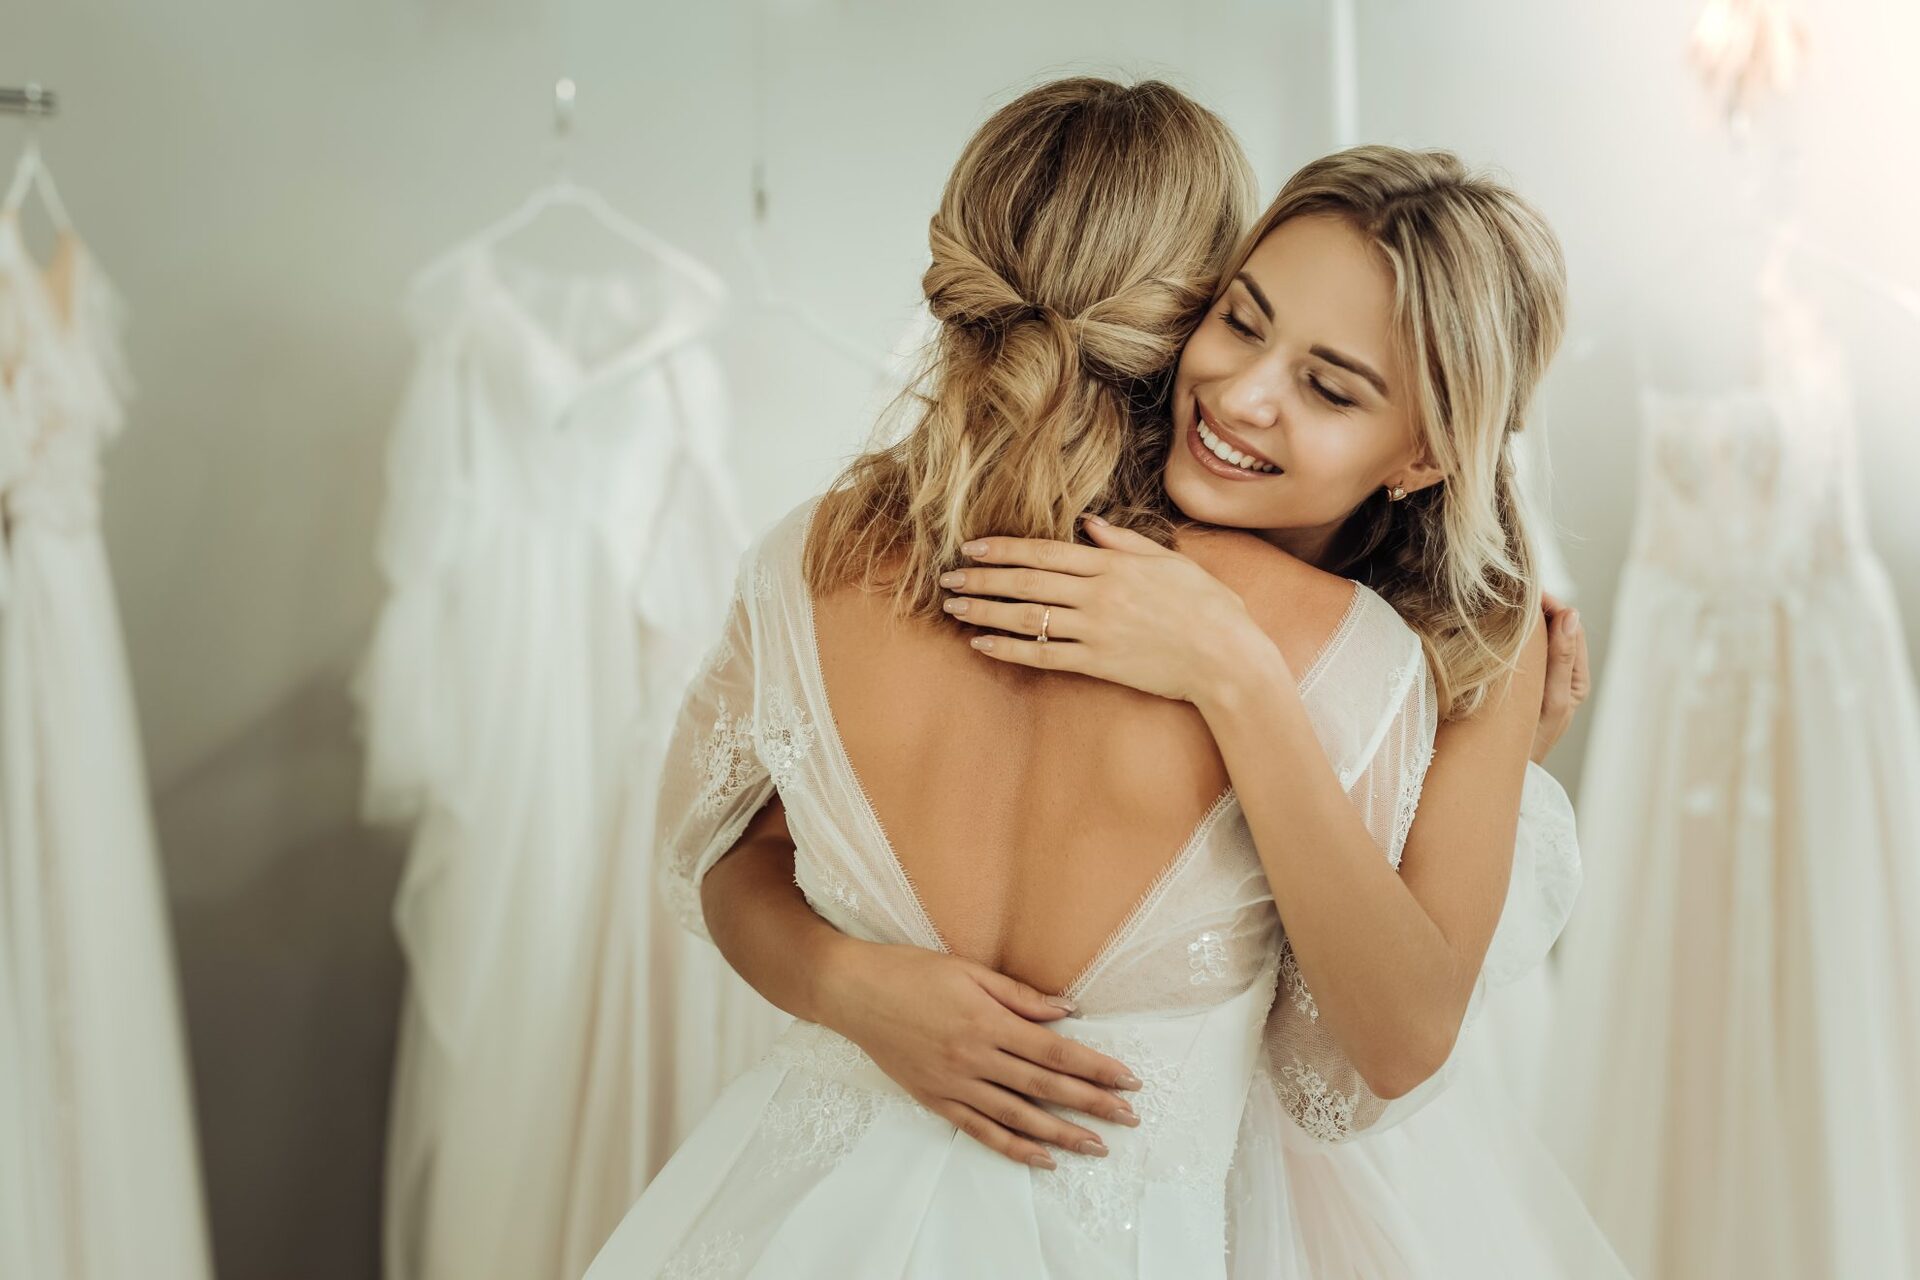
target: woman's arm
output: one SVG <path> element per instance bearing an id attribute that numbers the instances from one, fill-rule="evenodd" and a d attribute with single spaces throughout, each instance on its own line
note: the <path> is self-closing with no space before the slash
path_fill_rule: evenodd
<path id="1" fill-rule="evenodd" d="M 1326 760 L 1291 673 L 1276 647 L 1248 644 L 1196 703 L 1213 732 L 1245 810 L 1305 985 L 1313 993 L 1322 1019 L 1374 1093 L 1390 1099 L 1406 1093 L 1440 1069 L 1450 1054 L 1506 897 L 1527 759 L 1544 683 L 1546 639 L 1536 626 L 1513 681 L 1476 717 L 1441 725 L 1399 869 L 1390 864 Z"/>
<path id="2" fill-rule="evenodd" d="M 736 844 L 708 871 L 699 889 L 706 927 L 728 963 L 770 1002 L 799 1018 L 829 1027 L 855 1042 L 908 1093 L 974 1139 L 1016 1161 L 1054 1167 L 1041 1142 L 1102 1155 L 1098 1135 L 1032 1104 L 1040 1099 L 1130 1125 L 1138 1123 L 1129 1105 L 1099 1084 L 1122 1090 L 1140 1087 L 1122 1063 L 1036 1024 L 1068 1015 L 1035 989 L 974 962 L 917 947 L 871 943 L 842 934 L 812 909 L 794 880 L 794 846 L 777 796 L 756 814 Z"/>
<path id="3" fill-rule="evenodd" d="M 1476 717 L 1442 727 L 1400 868 L 1389 863 L 1324 756 L 1287 662 L 1238 596 L 1189 558 L 1090 519 L 1092 546 L 994 537 L 969 544 L 965 554 L 988 565 L 1024 567 L 962 572 L 970 623 L 1033 636 L 1044 602 L 1052 602 L 1050 633 L 1073 643 L 1043 644 L 1011 635 L 975 637 L 975 645 L 997 660 L 1086 674 L 1193 703 L 1208 720 L 1250 824 L 1302 977 L 1326 1024 L 1370 1088 L 1386 1098 L 1401 1096 L 1439 1069 L 1457 1036 L 1505 898 L 1527 760 L 1542 713 L 1547 647 L 1543 628 L 1534 627 L 1515 678 Z"/>

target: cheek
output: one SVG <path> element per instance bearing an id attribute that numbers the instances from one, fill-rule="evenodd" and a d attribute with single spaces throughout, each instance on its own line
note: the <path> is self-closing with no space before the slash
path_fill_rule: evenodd
<path id="1" fill-rule="evenodd" d="M 1235 350 L 1239 340 L 1218 330 L 1223 327 L 1209 320 L 1195 331 L 1183 348 L 1174 385 L 1182 391 L 1190 391 L 1195 385 L 1231 375 L 1244 357 L 1244 350 Z"/>
<path id="2" fill-rule="evenodd" d="M 1303 432 L 1293 443 L 1290 473 L 1302 482 L 1301 488 L 1322 516 L 1331 519 L 1350 511 L 1368 496 L 1385 466 L 1385 460 L 1367 443 L 1347 438 L 1337 428 L 1324 431 Z"/>

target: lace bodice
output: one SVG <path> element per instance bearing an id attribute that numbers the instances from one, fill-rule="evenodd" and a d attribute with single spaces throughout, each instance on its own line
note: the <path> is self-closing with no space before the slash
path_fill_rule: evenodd
<path id="1" fill-rule="evenodd" d="M 125 424 L 124 401 L 132 387 L 119 346 L 124 307 L 120 297 L 78 238 L 64 232 L 50 264 L 42 269 L 23 240 L 17 215 L 0 215 L 0 493 L 8 519 L 76 532 L 89 531 L 99 524 L 100 452 Z"/>
<path id="2" fill-rule="evenodd" d="M 666 899 L 685 927 L 706 936 L 696 886 L 776 789 L 783 799 L 796 846 L 796 879 L 815 910 L 842 932 L 872 941 L 944 949 L 887 839 L 839 741 L 815 650 L 811 600 L 801 570 L 801 551 L 815 499 L 790 512 L 756 543 L 743 561 L 729 623 L 687 696 L 663 779 L 660 876 Z M 1188 841 L 1070 988 L 1084 1015 L 1180 1015 L 1225 1002 L 1259 981 L 1267 983 L 1266 1076 L 1296 1120 L 1316 1136 L 1334 1141 L 1387 1119 L 1395 1109 L 1371 1094 L 1326 1032 L 1287 949 L 1262 865 L 1236 798 L 1229 789 L 1198 824 Z M 1433 747 L 1438 715 L 1433 685 L 1418 639 L 1384 600 L 1359 583 L 1337 630 L 1300 679 L 1300 690 L 1328 758 L 1389 861 L 1397 866 Z"/>
<path id="3" fill-rule="evenodd" d="M 1810 302 L 1782 278 L 1769 274 L 1760 287 L 1761 381 L 1702 394 L 1647 386 L 1641 392 L 1645 423 L 1640 464 L 1642 494 L 1631 545 L 1632 562 L 1659 569 L 1710 597 L 1731 601 L 1775 600 L 1809 591 L 1869 547 L 1858 490 L 1850 385 L 1839 346 L 1823 328 Z"/>

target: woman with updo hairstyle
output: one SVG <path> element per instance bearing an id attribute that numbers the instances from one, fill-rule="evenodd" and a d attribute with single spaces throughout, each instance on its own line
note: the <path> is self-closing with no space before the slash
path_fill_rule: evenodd
<path id="1" fill-rule="evenodd" d="M 914 386 L 895 407 L 912 425 L 894 445 L 860 456 L 836 482 L 813 526 L 806 558 L 809 585 L 821 592 L 855 581 L 885 588 L 907 616 L 940 617 L 937 573 L 958 563 L 963 542 L 989 530 L 1071 539 L 1080 513 L 1095 508 L 1165 544 L 1173 528 L 1161 480 L 1165 437 L 1153 429 L 1179 349 L 1210 303 L 1218 276 L 1252 213 L 1252 176 L 1237 142 L 1218 117 L 1157 80 L 1128 87 L 1088 77 L 1043 84 L 993 115 L 970 141 L 947 182 L 928 234 L 932 259 L 921 280 L 927 304 L 939 326 Z"/>

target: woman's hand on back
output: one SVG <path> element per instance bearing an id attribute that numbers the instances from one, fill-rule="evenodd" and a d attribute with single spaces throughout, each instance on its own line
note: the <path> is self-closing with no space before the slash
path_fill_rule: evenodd
<path id="1" fill-rule="evenodd" d="M 1128 1125 L 1129 1107 L 1104 1087 L 1139 1088 L 1125 1065 L 1041 1025 L 1069 1015 L 1034 988 L 967 959 L 924 948 L 870 942 L 843 934 L 812 908 L 795 880 L 795 843 L 777 794 L 756 813 L 738 839 L 701 880 L 700 896 L 712 939 L 728 963 L 769 1002 L 796 1017 L 826 1026 L 855 1042 L 914 1098 L 986 1146 L 1023 1164 L 1045 1154 L 1043 1143 L 1072 1147 L 1099 1136 L 1034 1104 L 1038 1099 Z"/>
<path id="2" fill-rule="evenodd" d="M 833 952 L 832 969 L 819 984 L 822 1022 L 860 1046 L 882 1070 L 914 1098 L 987 1147 L 1019 1162 L 1054 1167 L 1044 1142 L 1094 1155 L 1107 1153 L 1100 1136 L 1034 1104 L 1040 1099 L 1130 1126 L 1139 1123 L 1129 1104 L 1106 1088 L 1135 1089 L 1141 1085 L 1120 1062 L 1037 1024 L 1069 1015 L 1032 987 L 970 960 L 914 946 L 872 943 L 850 938 Z"/>

